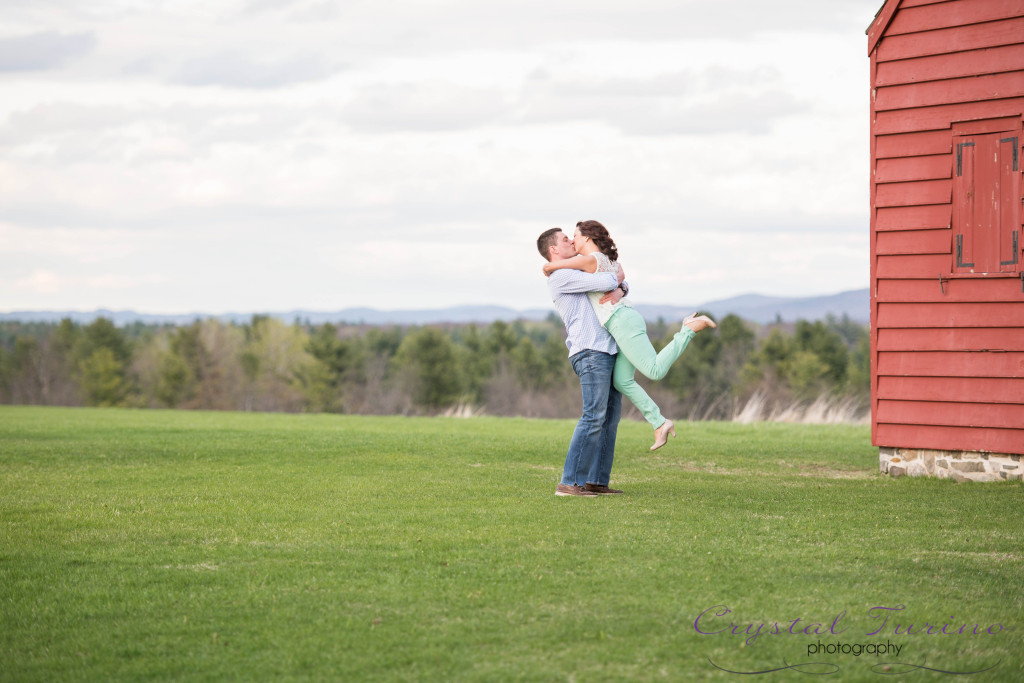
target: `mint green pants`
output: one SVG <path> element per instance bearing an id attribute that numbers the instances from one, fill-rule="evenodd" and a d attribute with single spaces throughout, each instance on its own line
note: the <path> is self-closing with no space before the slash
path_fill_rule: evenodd
<path id="1" fill-rule="evenodd" d="M 646 323 L 640 314 L 630 307 L 622 306 L 615 311 L 605 326 L 616 342 L 619 348 L 613 372 L 613 385 L 637 407 L 649 423 L 656 429 L 666 422 L 658 406 L 635 380 L 635 373 L 638 369 L 644 376 L 655 381 L 663 379 L 672 365 L 684 351 L 695 333 L 688 328 L 683 328 L 661 352 L 656 352 L 647 334 Z"/>

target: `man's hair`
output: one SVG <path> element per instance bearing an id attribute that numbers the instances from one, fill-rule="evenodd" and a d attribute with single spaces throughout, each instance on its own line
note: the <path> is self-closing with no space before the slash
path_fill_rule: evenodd
<path id="1" fill-rule="evenodd" d="M 556 245 L 558 241 L 556 235 L 563 231 L 556 227 L 545 231 L 538 237 L 537 244 L 538 250 L 545 259 L 550 261 L 550 248 Z"/>

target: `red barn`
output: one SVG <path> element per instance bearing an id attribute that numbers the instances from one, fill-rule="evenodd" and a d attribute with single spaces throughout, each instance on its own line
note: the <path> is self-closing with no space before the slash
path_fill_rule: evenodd
<path id="1" fill-rule="evenodd" d="M 886 0 L 867 32 L 871 87 L 871 219 L 872 443 L 880 448 L 880 469 L 893 475 L 927 475 L 977 480 L 1020 479 L 1024 470 L 1024 237 L 1022 233 L 1022 182 L 1024 127 L 1024 0 Z"/>

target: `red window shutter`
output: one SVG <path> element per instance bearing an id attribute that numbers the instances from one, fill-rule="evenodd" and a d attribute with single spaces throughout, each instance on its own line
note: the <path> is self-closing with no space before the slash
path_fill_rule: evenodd
<path id="1" fill-rule="evenodd" d="M 1020 170 L 1020 135 L 1000 137 L 998 152 L 996 159 L 999 166 L 1000 186 L 1000 225 L 999 264 L 1001 272 L 1017 272 L 1021 270 L 1020 257 L 1020 231 L 1021 227 L 1020 214 L 1021 203 Z"/>
<path id="2" fill-rule="evenodd" d="M 954 137 L 953 230 L 952 273 L 978 273 L 1019 272 L 1021 268 L 1021 226 L 1020 133 L 997 132 Z"/>

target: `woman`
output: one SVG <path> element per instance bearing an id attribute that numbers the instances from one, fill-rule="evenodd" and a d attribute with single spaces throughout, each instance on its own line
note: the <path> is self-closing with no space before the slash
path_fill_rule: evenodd
<path id="1" fill-rule="evenodd" d="M 666 444 L 669 434 L 675 437 L 674 422 L 663 417 L 657 405 L 635 380 L 635 371 L 639 370 L 644 376 L 656 381 L 662 379 L 696 333 L 708 327 L 717 327 L 708 316 L 691 315 L 684 320 L 681 330 L 661 352 L 656 352 L 647 335 L 646 321 L 626 302 L 621 300 L 617 303 L 600 303 L 604 293 L 592 292 L 588 295 L 598 318 L 615 340 L 619 348 L 613 375 L 613 385 L 637 407 L 655 430 L 655 441 L 650 450 L 655 450 Z M 606 228 L 599 222 L 590 220 L 577 223 L 573 243 L 578 255 L 570 259 L 546 263 L 543 268 L 546 275 L 558 269 L 568 268 L 589 272 L 615 272 L 619 270 L 617 249 Z"/>

